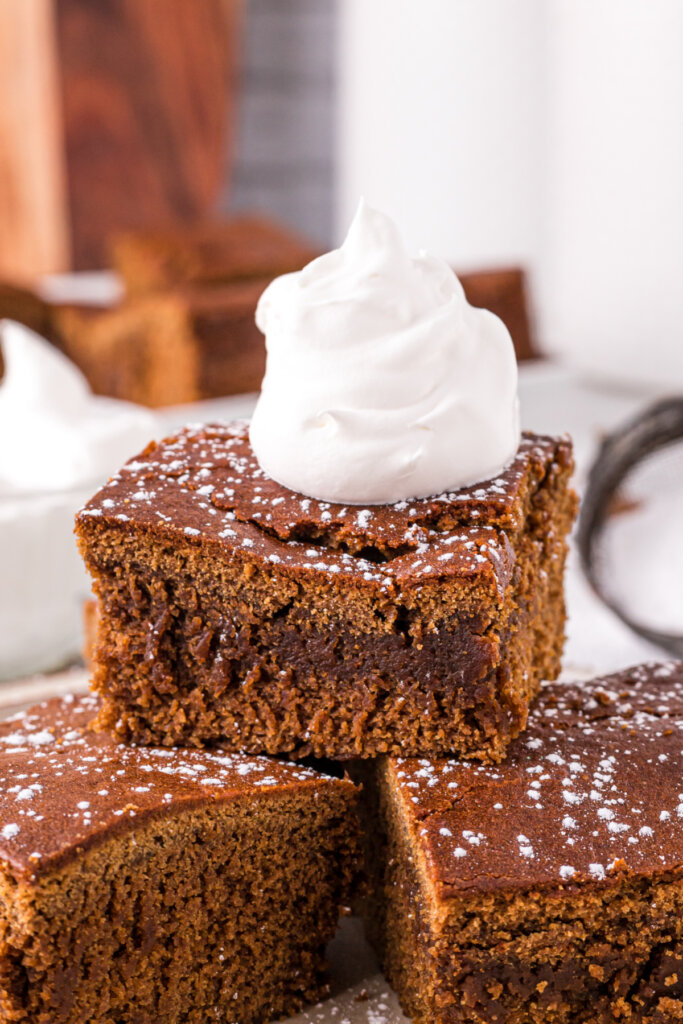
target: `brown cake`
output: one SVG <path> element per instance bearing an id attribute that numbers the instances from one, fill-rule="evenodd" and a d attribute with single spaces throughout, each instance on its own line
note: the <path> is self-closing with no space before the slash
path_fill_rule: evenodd
<path id="1" fill-rule="evenodd" d="M 351 783 L 271 759 L 231 755 L 222 750 L 198 751 L 124 747 L 86 728 L 97 709 L 95 697 L 56 699 L 0 725 L 0 1020 L 19 1024 L 205 1024 L 209 1021 L 262 1022 L 290 1014 L 323 992 L 323 951 L 352 892 L 356 868 L 355 792 Z"/>
<path id="2" fill-rule="evenodd" d="M 371 923 L 388 978 L 397 989 L 406 1012 L 419 1024 L 669 1024 L 683 1017 L 683 663 L 644 666 L 586 684 L 546 684 L 530 715 L 527 732 L 515 741 L 504 764 L 492 767 L 451 760 L 382 759 L 376 778 L 374 831 L 385 837 L 374 846 L 377 901 Z"/>
<path id="3" fill-rule="evenodd" d="M 24 287 L 0 280 L 0 320 L 7 319 L 16 321 L 43 335 L 49 334 L 49 305 L 34 292 Z"/>
<path id="4" fill-rule="evenodd" d="M 108 310 L 79 306 L 54 306 L 51 311 L 51 332 L 64 352 L 81 368 L 95 392 L 152 406 L 180 404 L 258 390 L 265 368 L 265 343 L 253 320 L 258 299 L 273 277 L 300 269 L 318 254 L 315 249 L 291 230 L 264 217 L 248 215 L 223 222 L 209 222 L 157 231 L 123 233 L 112 244 L 114 266 L 124 279 L 127 299 Z"/>
<path id="5" fill-rule="evenodd" d="M 269 279 L 265 279 L 214 289 L 188 289 L 159 293 L 131 300 L 109 310 L 66 307 L 55 309 L 54 318 L 61 348 L 83 372 L 95 392 L 152 406 L 177 404 L 251 391 L 259 388 L 265 368 L 265 348 L 263 338 L 254 321 L 256 304 Z"/>
<path id="6" fill-rule="evenodd" d="M 471 305 L 487 309 L 497 315 L 506 325 L 512 338 L 518 362 L 529 359 L 537 358 L 540 354 L 537 347 L 532 314 L 529 301 L 529 289 L 524 271 L 520 268 L 507 268 L 458 274 L 467 298 Z"/>
<path id="7" fill-rule="evenodd" d="M 300 269 L 318 254 L 312 245 L 287 227 L 263 216 L 249 214 L 222 221 L 203 222 L 192 226 L 183 225 L 163 230 L 124 233 L 114 239 L 112 245 L 112 263 L 124 281 L 128 294 L 132 295 L 190 285 L 218 285 L 252 279 L 272 278 L 281 274 Z"/>
<path id="8" fill-rule="evenodd" d="M 101 722 L 125 739 L 141 743 L 200 744 L 219 739 L 235 750 L 337 758 L 394 753 L 417 754 L 452 752 L 497 760 L 525 724 L 529 703 L 542 679 L 557 675 L 564 634 L 563 570 L 567 535 L 575 513 L 575 497 L 567 485 L 573 468 L 569 441 L 526 434 L 514 462 L 494 481 L 450 494 L 373 508 L 343 507 L 308 499 L 277 484 L 259 469 L 243 424 L 191 428 L 145 450 L 105 486 L 76 518 L 79 542 L 99 603 L 98 635 L 94 655 L 93 686 L 105 699 Z"/>

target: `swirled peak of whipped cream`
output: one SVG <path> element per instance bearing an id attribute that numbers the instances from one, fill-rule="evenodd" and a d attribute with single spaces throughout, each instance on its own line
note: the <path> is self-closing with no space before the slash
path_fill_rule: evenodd
<path id="1" fill-rule="evenodd" d="M 494 313 L 470 306 L 458 279 L 446 262 L 422 252 L 411 257 L 392 219 L 361 202 L 343 245 L 308 264 L 302 271 L 281 276 L 268 285 L 257 306 L 256 323 L 266 337 L 267 369 L 249 433 L 252 446 L 263 470 L 284 486 L 320 500 L 353 504 L 381 504 L 442 493 L 494 477 L 512 459 L 520 442 L 516 359 L 509 331 Z"/>
<path id="2" fill-rule="evenodd" d="M 157 419 L 147 410 L 129 403 L 93 395 L 81 372 L 53 346 L 30 330 L 13 321 L 0 321 L 0 343 L 5 369 L 0 384 L 0 497 L 26 493 L 66 490 L 85 484 L 99 485 L 127 459 L 151 440 L 157 431 Z"/>

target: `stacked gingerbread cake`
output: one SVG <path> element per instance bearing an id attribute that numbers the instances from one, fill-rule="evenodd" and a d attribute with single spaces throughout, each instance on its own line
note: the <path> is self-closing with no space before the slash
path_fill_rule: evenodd
<path id="1" fill-rule="evenodd" d="M 526 434 L 515 458 L 498 479 L 434 498 L 358 510 L 313 500 L 275 483 L 258 465 L 243 423 L 191 428 L 150 447 L 125 466 L 82 510 L 77 523 L 79 542 L 99 603 L 99 627 L 92 683 L 103 699 L 102 724 L 131 742 L 200 745 L 218 740 L 240 751 L 335 758 L 453 753 L 498 760 L 525 724 L 530 701 L 543 680 L 558 674 L 564 633 L 563 572 L 567 534 L 575 514 L 575 498 L 568 484 L 572 470 L 571 445 L 565 440 Z"/>
<path id="2" fill-rule="evenodd" d="M 683 1019 L 683 784 L 683 665 L 652 665 L 578 687 L 558 684 L 565 625 L 563 578 L 567 539 L 576 511 L 569 440 L 519 432 L 514 361 L 509 336 L 498 319 L 469 306 L 448 267 L 422 255 L 410 262 L 389 220 L 362 206 L 346 245 L 285 284 L 306 315 L 285 303 L 276 316 L 278 330 L 294 322 L 304 333 L 322 310 L 326 346 L 346 341 L 357 308 L 379 287 L 381 300 L 357 319 L 365 349 L 390 379 L 378 407 L 406 386 L 406 367 L 381 364 L 408 350 L 411 370 L 419 378 L 424 326 L 447 324 L 447 387 L 435 344 L 427 363 L 426 410 L 393 409 L 387 459 L 404 445 L 406 479 L 423 458 L 449 475 L 474 455 L 507 451 L 498 469 L 423 497 L 380 500 L 364 461 L 363 408 L 301 412 L 312 390 L 308 377 L 289 376 L 291 406 L 316 458 L 275 437 L 287 470 L 312 466 L 322 482 L 305 494 L 267 470 L 245 423 L 196 425 L 150 445 L 121 469 L 78 513 L 76 531 L 98 604 L 91 696 L 43 704 L 0 727 L 0 1017 L 17 1024 L 193 1024 L 213 1020 L 256 1024 L 288 1015 L 324 991 L 324 948 L 342 911 L 359 897 L 371 937 L 406 1012 L 419 1024 L 656 1024 Z M 320 497 L 350 480 L 369 500 Z M 407 292 L 389 303 L 383 290 L 393 274 Z M 333 777 L 310 767 L 310 757 L 340 763 Z M 376 401 L 354 376 L 348 400 Z M 433 424 L 444 412 L 452 430 L 445 445 Z M 359 294 L 321 302 L 331 285 L 355 291 Z M 318 443 L 328 432 L 336 457 L 321 459 Z M 305 366 L 322 366 L 316 332 Z M 356 809 L 359 786 L 363 789 L 364 842 Z M 361 847 L 365 848 L 366 882 L 358 887 Z M 332 373 L 321 387 L 338 388 Z"/>

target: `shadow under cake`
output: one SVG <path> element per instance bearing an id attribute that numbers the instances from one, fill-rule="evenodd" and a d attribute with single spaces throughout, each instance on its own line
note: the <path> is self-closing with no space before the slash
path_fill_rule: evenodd
<path id="1" fill-rule="evenodd" d="M 254 1024 L 290 1015 L 325 994 L 324 951 L 353 893 L 357 876 L 358 827 L 355 814 L 356 792 L 351 783 L 273 759 L 210 751 L 126 747 L 87 728 L 99 706 L 95 697 L 66 697 L 42 704 L 0 725 L 0 1019 L 17 1024 L 159 1024 L 203 1024 L 210 1019 Z"/>
<path id="2" fill-rule="evenodd" d="M 375 890 L 366 923 L 388 978 L 397 991 L 405 1011 L 418 1024 L 608 1024 L 622 1020 L 640 1024 L 669 1024 L 683 1018 L 683 663 L 646 665 L 590 683 L 545 685 L 530 715 L 527 731 L 512 744 L 505 763 L 494 767 L 450 760 L 387 758 L 363 770 L 368 806 L 374 825 L 370 858 Z"/>
<path id="3" fill-rule="evenodd" d="M 382 753 L 435 754 L 450 752 L 497 760 L 525 724 L 529 704 L 542 679 L 557 676 L 564 633 L 563 566 L 576 499 L 568 484 L 573 469 L 569 441 L 525 434 L 515 460 L 494 481 L 437 497 L 368 508 L 346 507 L 315 501 L 282 487 L 262 472 L 250 447 L 244 423 L 191 428 L 146 449 L 107 484 L 76 517 L 79 543 L 99 604 L 98 631 L 93 658 L 93 685 L 103 698 L 102 724 L 135 743 L 200 744 L 219 739 L 235 750 L 333 758 L 368 757 Z"/>

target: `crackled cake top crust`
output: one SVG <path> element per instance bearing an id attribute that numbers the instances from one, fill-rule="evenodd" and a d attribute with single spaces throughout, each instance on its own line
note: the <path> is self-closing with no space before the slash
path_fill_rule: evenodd
<path id="1" fill-rule="evenodd" d="M 114 833 L 131 830 L 149 817 L 245 798 L 252 800 L 272 798 L 301 789 L 316 790 L 331 786 L 350 787 L 350 783 L 327 777 L 304 767 L 264 757 L 225 752 L 218 748 L 208 750 L 134 747 L 116 743 L 107 733 L 91 731 L 88 727 L 99 709 L 98 698 L 68 696 L 43 703 L 0 724 L 0 857 L 18 874 L 36 877 L 67 859 L 76 849 L 91 846 Z"/>
<path id="2" fill-rule="evenodd" d="M 555 463 L 571 468 L 570 440 L 524 434 L 516 457 L 498 477 L 475 486 L 428 498 L 370 507 L 342 506 L 308 498 L 276 483 L 261 470 L 249 443 L 246 423 L 188 427 L 158 444 L 154 443 L 124 467 L 78 514 L 81 523 L 94 519 L 111 523 L 130 523 L 163 533 L 180 534 L 198 543 L 208 539 L 229 551 L 238 549 L 287 569 L 350 575 L 386 588 L 452 576 L 488 578 L 502 594 L 510 579 L 515 557 L 508 535 L 523 526 L 526 498 L 540 483 Z"/>
<path id="3" fill-rule="evenodd" d="M 445 895 L 471 890 L 492 891 L 511 888 L 595 881 L 610 884 L 624 871 L 647 874 L 683 866 L 683 663 L 648 664 L 583 684 L 546 684 L 529 716 L 527 731 L 511 744 L 505 763 L 494 767 L 452 760 L 392 759 L 388 769 L 418 836 L 429 876 Z"/>

